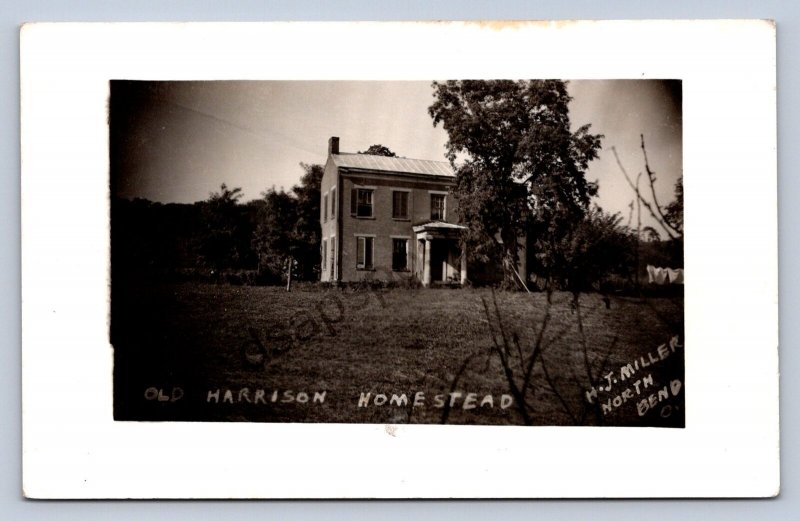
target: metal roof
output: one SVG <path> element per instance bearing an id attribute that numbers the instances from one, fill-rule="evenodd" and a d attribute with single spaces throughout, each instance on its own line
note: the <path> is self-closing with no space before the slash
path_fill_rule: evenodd
<path id="1" fill-rule="evenodd" d="M 454 177 L 454 172 L 448 162 L 382 156 L 363 154 L 332 154 L 332 159 L 337 167 L 353 168 L 387 172 Z"/>

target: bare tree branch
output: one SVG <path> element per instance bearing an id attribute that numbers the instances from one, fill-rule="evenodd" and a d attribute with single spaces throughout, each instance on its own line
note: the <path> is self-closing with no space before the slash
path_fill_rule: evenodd
<path id="1" fill-rule="evenodd" d="M 526 402 L 524 393 L 519 389 L 515 380 L 513 370 L 508 359 L 508 341 L 502 323 L 494 291 L 492 291 L 495 311 L 503 343 L 502 346 L 498 343 L 491 324 L 491 315 L 488 304 L 484 298 L 481 298 L 489 325 L 492 341 L 499 356 L 510 391 L 514 398 L 516 406 L 520 413 L 526 425 L 533 425 L 533 420 L 529 413 Z"/>
<path id="2" fill-rule="evenodd" d="M 588 356 L 588 349 L 585 332 L 583 326 L 583 322 L 581 317 L 580 302 L 578 294 L 576 292 L 574 300 L 577 322 L 581 343 L 582 353 L 586 372 L 590 383 L 594 384 L 594 376 Z"/>
<path id="3" fill-rule="evenodd" d="M 546 382 L 552 391 L 556 396 L 561 404 L 566 413 L 568 414 L 574 425 L 578 425 L 578 420 L 573 413 L 564 397 L 561 394 L 556 387 L 550 375 L 545 362 L 545 359 L 542 355 L 540 363 Z"/>
<path id="4" fill-rule="evenodd" d="M 646 200 L 641 194 L 637 186 L 636 187 L 622 164 L 615 147 L 610 148 L 614 155 L 617 163 L 624 176 L 631 188 L 635 193 L 640 202 L 647 208 L 651 215 L 665 231 L 670 238 L 674 239 L 678 238 L 667 224 L 661 219 L 657 215 L 649 201 Z"/>
<path id="5" fill-rule="evenodd" d="M 655 190 L 655 173 L 650 169 L 645 146 L 643 134 L 640 134 L 642 151 L 644 156 L 645 166 L 649 181 L 654 204 L 657 211 L 663 222 L 679 236 L 682 234 L 664 214 L 660 204 L 658 202 Z"/>
<path id="6" fill-rule="evenodd" d="M 452 380 L 450 388 L 450 393 L 455 392 L 459 381 L 469 364 L 475 357 L 485 353 L 479 351 L 469 355 L 463 362 Z M 441 420 L 441 424 L 446 424 L 449 418 L 449 415 L 451 410 L 450 401 L 446 401 Z"/>
<path id="7" fill-rule="evenodd" d="M 528 361 L 528 365 L 524 373 L 524 377 L 522 389 L 523 393 L 526 393 L 531 381 L 534 367 L 537 359 L 541 355 L 542 349 L 542 341 L 550 320 L 551 304 L 548 298 L 543 320 L 535 341 L 531 355 Z"/>

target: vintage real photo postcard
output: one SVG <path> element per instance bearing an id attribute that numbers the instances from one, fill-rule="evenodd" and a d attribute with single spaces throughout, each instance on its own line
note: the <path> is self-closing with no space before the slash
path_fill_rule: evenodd
<path id="1" fill-rule="evenodd" d="M 116 80 L 110 83 L 111 283 L 111 341 L 114 351 L 114 416 L 116 420 L 558 425 L 685 426 L 681 81 L 674 80 L 577 81 L 539 80 L 161 82 Z"/>
<path id="2" fill-rule="evenodd" d="M 768 22 L 618 22 L 475 24 L 382 24 L 32 25 L 22 31 L 24 404 L 26 493 L 33 497 L 481 497 L 769 495 L 777 494 L 777 295 L 774 26 Z M 230 464 L 239 477 L 225 481 L 214 469 Z M 575 479 L 575 473 L 608 474 L 603 480 Z M 517 476 L 509 487 L 497 482 L 507 471 Z M 707 42 L 713 37 L 736 43 L 733 49 Z M 333 481 L 330 471 L 341 464 L 349 470 Z M 154 478 L 141 465 L 147 461 L 163 475 Z"/>

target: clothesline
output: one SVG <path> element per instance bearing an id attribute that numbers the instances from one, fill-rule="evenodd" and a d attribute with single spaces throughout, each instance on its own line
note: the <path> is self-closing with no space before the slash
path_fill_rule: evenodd
<path id="1" fill-rule="evenodd" d="M 656 267 L 647 264 L 648 282 L 651 284 L 656 284 L 660 285 L 669 284 L 684 284 L 684 271 L 682 268 L 676 269 Z"/>

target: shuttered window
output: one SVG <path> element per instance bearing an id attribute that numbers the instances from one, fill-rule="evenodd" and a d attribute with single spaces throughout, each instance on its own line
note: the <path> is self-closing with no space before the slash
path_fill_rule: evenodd
<path id="1" fill-rule="evenodd" d="M 335 280 L 335 268 L 336 242 L 336 237 L 332 236 L 330 240 L 330 248 L 329 246 L 330 254 L 329 252 L 330 258 L 329 266 L 330 270 L 330 276 L 331 280 Z"/>
<path id="2" fill-rule="evenodd" d="M 396 219 L 408 219 L 408 192 L 402 191 L 393 191 L 392 217 Z"/>
<path id="3" fill-rule="evenodd" d="M 357 269 L 364 269 L 369 270 L 373 269 L 373 255 L 374 237 L 367 237 L 359 236 L 357 239 Z"/>

